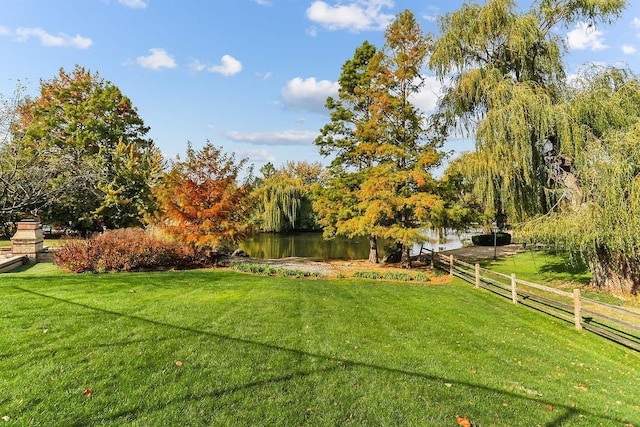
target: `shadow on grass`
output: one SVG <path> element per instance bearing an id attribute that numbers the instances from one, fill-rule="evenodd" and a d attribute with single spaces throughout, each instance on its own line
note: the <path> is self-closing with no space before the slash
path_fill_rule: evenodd
<path id="1" fill-rule="evenodd" d="M 588 274 L 588 268 L 582 261 L 578 261 L 564 260 L 566 261 L 548 262 L 538 267 L 538 272 L 543 273 L 557 275 L 564 277 L 578 283 L 586 285 L 590 283 L 591 279 Z"/>
<path id="2" fill-rule="evenodd" d="M 558 413 L 561 407 L 565 413 L 559 413 L 556 419 L 546 424 L 547 427 L 555 427 L 560 426 L 581 415 L 588 415 L 604 421 L 610 421 L 618 423 L 626 422 L 584 410 L 579 411 L 573 407 L 543 400 L 538 398 L 529 397 L 475 383 L 460 381 L 453 378 L 440 377 L 419 372 L 410 371 L 350 360 L 344 360 L 346 364 L 353 366 L 424 379 L 430 381 L 456 384 L 468 388 L 473 391 L 481 391 L 528 401 L 543 405 L 552 405 Z M 331 360 L 333 356 L 313 353 L 262 342 L 171 324 L 142 317 L 105 309 L 52 296 L 15 286 L 13 288 L 19 291 L 40 297 L 49 299 L 109 315 L 138 321 L 167 328 L 242 344 L 286 353 L 296 356 Z M 214 393 L 209 393 L 210 397 L 217 397 L 269 384 L 278 383 L 306 377 L 321 372 L 325 373 L 339 368 L 340 367 L 294 372 L 282 376 L 248 383 L 241 385 L 219 390 Z M 135 411 L 122 411 L 114 416 L 115 418 L 131 415 L 135 415 Z M 202 396 L 188 396 L 184 399 L 201 399 Z"/>

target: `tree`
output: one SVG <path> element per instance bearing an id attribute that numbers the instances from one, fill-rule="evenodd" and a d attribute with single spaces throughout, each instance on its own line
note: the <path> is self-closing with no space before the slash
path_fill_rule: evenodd
<path id="1" fill-rule="evenodd" d="M 443 155 L 438 150 L 442 143 L 442 135 L 428 127 L 425 116 L 410 100 L 424 85 L 422 74 L 426 59 L 428 40 L 421 30 L 412 13 L 407 10 L 398 15 L 385 32 L 385 44 L 382 50 L 376 52 L 366 43 L 357 50 L 353 61 L 345 64 L 341 78 L 340 104 L 329 100 L 328 105 L 333 111 L 331 124 L 327 125 L 317 143 L 325 153 L 337 152 L 336 159 L 332 165 L 333 178 L 318 205 L 323 209 L 323 219 L 330 233 L 346 234 L 351 236 L 368 234 L 372 240 L 370 261 L 375 262 L 374 239 L 385 238 L 395 241 L 401 248 L 401 262 L 404 267 L 411 267 L 410 250 L 412 242 L 426 239 L 421 230 L 428 226 L 431 210 L 443 208 L 443 204 L 436 192 L 437 183 L 430 173 L 439 163 Z"/>
<path id="2" fill-rule="evenodd" d="M 283 232 L 295 230 L 310 230 L 317 229 L 317 220 L 312 207 L 313 189 L 314 185 L 321 181 L 323 172 L 321 163 L 297 162 L 287 162 L 277 171 L 270 162 L 260 169 L 264 178 L 255 186 L 252 196 L 255 202 L 255 210 L 256 220 L 262 231 L 271 232 Z"/>
<path id="3" fill-rule="evenodd" d="M 93 212 L 98 218 L 102 218 L 105 226 L 111 229 L 137 227 L 143 226 L 157 209 L 155 200 L 152 196 L 152 187 L 157 184 L 164 171 L 165 163 L 159 150 L 155 148 L 144 150 L 137 150 L 134 144 L 119 142 L 110 156 L 110 162 L 106 166 L 109 172 L 107 176 L 112 177 L 110 181 L 103 183 L 97 182 L 97 188 L 103 195 L 100 206 Z"/>
<path id="4" fill-rule="evenodd" d="M 638 294 L 640 290 L 640 245 L 637 240 L 640 233 L 640 80 L 628 70 L 592 66 L 582 72 L 568 91 L 563 112 L 573 138 L 567 138 L 557 154 L 550 154 L 550 174 L 555 181 L 562 183 L 564 192 L 555 209 L 523 225 L 522 232 L 529 239 L 557 244 L 581 255 L 589 264 L 594 282 L 601 288 L 620 293 Z"/>
<path id="5" fill-rule="evenodd" d="M 251 175 L 247 176 L 241 183 L 238 179 L 248 159 L 236 161 L 235 156 L 223 152 L 222 148 L 207 142 L 201 150 L 194 150 L 189 143 L 185 159 L 175 161 L 160 183 L 153 189 L 159 208 L 156 218 L 156 225 L 163 231 L 190 246 L 213 255 L 235 246 L 243 239 L 249 236 L 253 231 L 249 218 L 249 196 Z"/>
<path id="6" fill-rule="evenodd" d="M 466 4 L 458 11 L 447 14 L 440 22 L 440 36 L 434 43 L 429 64 L 443 80 L 451 79 L 451 84 L 440 105 L 443 116 L 449 119 L 448 126 L 465 129 L 476 137 L 476 151 L 467 157 L 465 166 L 467 177 L 475 183 L 475 193 L 481 198 L 486 209 L 493 214 L 507 213 L 512 223 L 522 223 L 537 218 L 543 218 L 560 208 L 564 213 L 578 209 L 586 203 L 585 180 L 590 176 L 584 154 L 590 152 L 594 139 L 590 136 L 598 124 L 595 115 L 580 117 L 569 107 L 572 90 L 567 91 L 565 72 L 562 62 L 564 47 L 563 40 L 552 31 L 559 25 L 567 26 L 577 22 L 587 22 L 591 25 L 614 20 L 626 5 L 625 0 L 547 0 L 539 2 L 527 12 L 519 12 L 512 0 L 491 0 L 484 5 Z M 595 274 L 596 285 L 603 287 L 610 286 Z M 592 254 L 591 265 L 601 264 Z M 619 271 L 623 274 L 625 261 L 621 261 Z M 596 247 L 601 243 L 591 241 Z"/>
<path id="7" fill-rule="evenodd" d="M 127 147 L 134 159 L 158 159 L 159 154 L 152 140 L 146 138 L 149 129 L 138 115 L 129 98 L 123 95 L 117 86 L 102 79 L 99 75 L 78 66 L 70 73 L 61 68 L 58 76 L 49 81 L 41 80 L 39 97 L 23 100 L 17 109 L 17 119 L 12 128 L 12 140 L 18 145 L 22 157 L 46 156 L 46 160 L 63 159 L 68 168 L 66 172 L 58 175 L 58 183 L 73 181 L 73 186 L 66 185 L 61 197 L 55 197 L 41 214 L 46 220 L 75 224 L 79 228 L 92 228 L 97 223 L 125 226 L 138 225 L 142 219 L 138 214 L 126 215 L 129 219 L 108 217 L 118 210 L 105 208 L 104 203 L 113 205 L 114 199 L 107 201 L 110 184 L 119 180 L 119 188 L 129 185 L 127 178 L 117 176 L 118 172 L 128 173 L 117 167 L 117 149 L 120 143 Z M 157 171 L 156 164 L 142 162 L 135 167 L 145 169 L 150 180 L 155 179 Z M 151 182 L 146 182 L 143 193 L 148 195 Z M 140 182 L 130 183 L 140 191 Z"/>
<path id="8" fill-rule="evenodd" d="M 319 223 L 324 227 L 324 238 L 332 238 L 338 235 L 345 235 L 349 237 L 368 236 L 370 244 L 368 262 L 378 263 L 378 237 L 375 233 L 375 228 L 381 219 L 373 215 L 367 215 L 368 200 L 358 195 L 364 175 L 362 172 L 372 167 L 377 160 L 376 150 L 379 138 L 371 124 L 371 109 L 373 105 L 372 82 L 374 75 L 370 65 L 376 53 L 376 47 L 366 41 L 355 51 L 353 59 L 345 61 L 339 81 L 339 100 L 328 97 L 326 105 L 331 112 L 331 122 L 325 125 L 316 141 L 321 153 L 326 156 L 335 155 L 330 167 L 330 177 L 325 185 L 320 188 L 313 206 L 320 215 Z"/>
<path id="9" fill-rule="evenodd" d="M 11 231 L 4 226 L 26 216 L 31 216 L 44 209 L 75 183 L 84 179 L 86 171 L 73 171 L 66 159 L 56 150 L 25 150 L 22 144 L 23 139 L 13 134 L 18 118 L 18 110 L 25 99 L 24 94 L 25 89 L 22 85 L 18 84 L 12 96 L 8 98 L 0 97 L 0 221 L 2 233 L 6 234 Z M 64 180 L 59 178 L 63 176 L 72 176 L 74 179 Z"/>

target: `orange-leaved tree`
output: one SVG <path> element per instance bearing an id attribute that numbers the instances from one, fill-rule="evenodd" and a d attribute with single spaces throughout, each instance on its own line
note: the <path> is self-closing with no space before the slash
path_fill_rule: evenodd
<path id="1" fill-rule="evenodd" d="M 163 231 L 184 243 L 198 250 L 212 255 L 217 254 L 233 247 L 252 233 L 249 217 L 250 170 L 240 183 L 239 176 L 245 166 L 247 159 L 236 160 L 234 155 L 223 152 L 222 148 L 207 142 L 201 150 L 194 150 L 189 143 L 185 160 L 178 159 L 173 163 L 159 185 L 153 189 L 159 208 L 156 224 Z"/>

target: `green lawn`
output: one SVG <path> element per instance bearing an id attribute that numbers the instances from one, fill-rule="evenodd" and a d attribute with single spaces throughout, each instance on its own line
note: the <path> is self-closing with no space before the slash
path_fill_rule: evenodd
<path id="1" fill-rule="evenodd" d="M 71 275 L 38 266 L 27 271 L 0 276 L 0 419 L 8 420 L 4 425 L 164 425 L 375 426 L 457 426 L 456 415 L 466 417 L 476 426 L 623 426 L 640 421 L 640 354 L 586 332 L 577 333 L 571 325 L 523 307 L 457 280 L 447 285 L 424 285 L 378 281 L 289 279 L 254 276 L 223 270 L 97 275 Z"/>
<path id="2" fill-rule="evenodd" d="M 590 283 L 591 275 L 586 265 L 582 261 L 573 259 L 566 253 L 561 252 L 538 250 L 527 250 L 514 256 L 501 258 L 496 261 L 489 260 L 483 263 L 483 267 L 506 274 L 516 273 L 518 278 L 525 280 L 543 284 L 553 285 L 559 282 L 570 282 L 583 285 Z"/>

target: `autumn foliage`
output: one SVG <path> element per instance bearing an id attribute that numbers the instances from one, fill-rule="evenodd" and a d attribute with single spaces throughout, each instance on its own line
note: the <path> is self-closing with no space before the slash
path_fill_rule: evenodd
<path id="1" fill-rule="evenodd" d="M 120 229 L 105 232 L 88 239 L 81 239 L 71 240 L 54 252 L 54 260 L 62 269 L 73 272 L 103 272 L 126 271 L 155 270 L 169 268 L 185 268 L 204 264 L 205 258 L 191 248 L 183 246 L 177 242 L 159 237 L 151 232 L 140 229 Z"/>
<path id="2" fill-rule="evenodd" d="M 214 253 L 218 253 L 237 245 L 239 241 L 250 235 L 253 231 L 249 221 L 249 177 L 242 183 L 237 182 L 239 175 L 246 162 L 246 158 L 236 162 L 235 155 L 224 153 L 221 149 L 208 142 L 201 150 L 196 151 L 190 145 L 187 150 L 186 159 L 174 162 L 170 170 L 153 192 L 160 208 L 155 223 L 162 230 L 182 243 L 199 250 Z"/>

